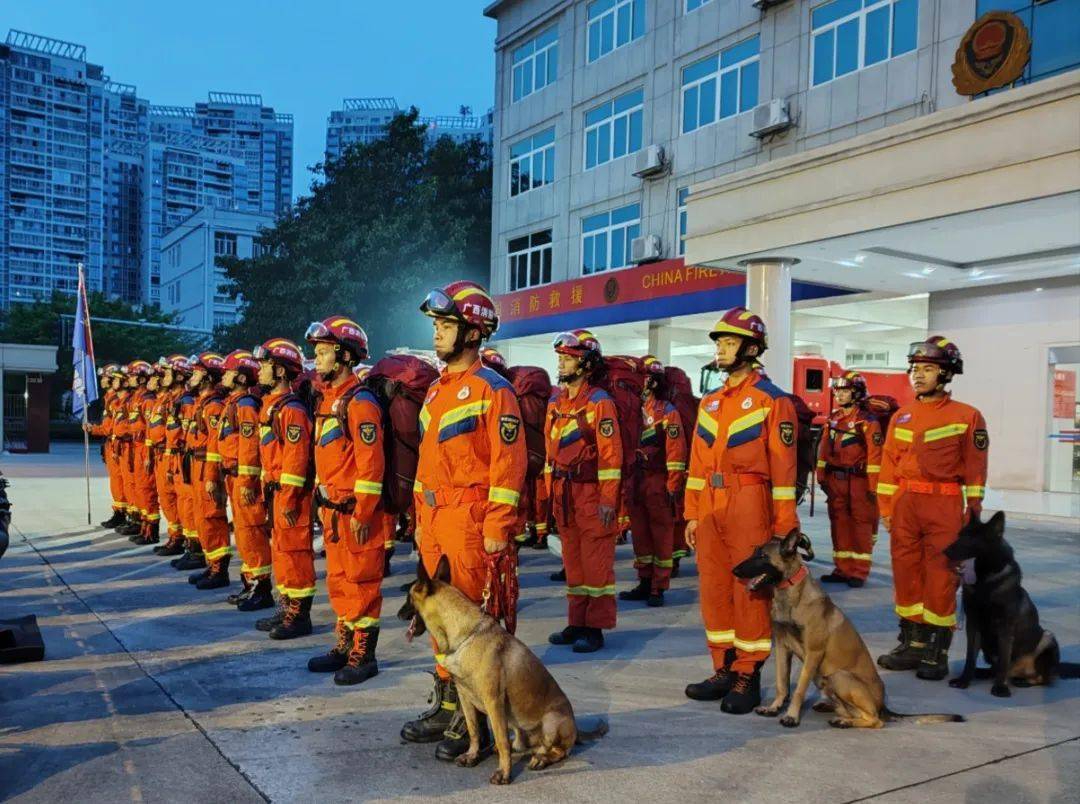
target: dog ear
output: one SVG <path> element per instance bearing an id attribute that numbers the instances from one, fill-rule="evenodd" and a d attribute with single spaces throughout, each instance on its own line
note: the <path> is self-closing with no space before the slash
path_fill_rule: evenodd
<path id="1" fill-rule="evenodd" d="M 431 578 L 427 571 L 422 558 L 417 563 L 417 582 L 424 584 L 430 582 Z"/>
<path id="2" fill-rule="evenodd" d="M 798 528 L 793 528 L 781 542 L 781 554 L 786 557 L 794 555 L 799 545 L 801 535 Z"/>
<path id="3" fill-rule="evenodd" d="M 451 583 L 451 573 L 450 564 L 447 556 L 445 554 L 441 556 L 436 569 L 434 579 L 448 584 Z"/>
<path id="4" fill-rule="evenodd" d="M 998 511 L 988 522 L 987 534 L 999 539 L 1003 537 L 1005 526 L 1005 515 L 1004 511 Z"/>

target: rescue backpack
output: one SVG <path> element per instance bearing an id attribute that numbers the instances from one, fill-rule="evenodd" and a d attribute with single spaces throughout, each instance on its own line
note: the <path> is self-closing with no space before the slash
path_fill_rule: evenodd
<path id="1" fill-rule="evenodd" d="M 523 425 L 528 458 L 526 480 L 530 483 L 534 481 L 542 474 L 546 458 L 546 449 L 544 428 L 547 406 L 551 396 L 552 386 L 547 372 L 542 368 L 531 366 L 515 366 L 508 369 L 506 376 L 511 385 L 518 400 Z"/>
<path id="2" fill-rule="evenodd" d="M 899 403 L 894 397 L 882 394 L 868 396 L 861 402 L 861 407 L 867 414 L 875 419 L 880 425 L 884 436 L 892 417 L 900 407 Z"/>
<path id="3" fill-rule="evenodd" d="M 682 436 L 689 446 L 690 438 L 695 429 L 698 406 L 701 400 L 694 394 L 692 384 L 686 372 L 680 368 L 670 365 L 665 367 L 665 378 L 667 389 L 667 398 L 675 407 L 682 422 Z"/>
<path id="4" fill-rule="evenodd" d="M 810 477 L 816 466 L 818 441 L 821 432 L 819 428 L 815 428 L 813 423 L 814 413 L 800 396 L 793 394 L 788 394 L 795 408 L 797 421 L 796 450 L 797 463 L 796 472 L 796 504 L 801 502 L 809 486 Z"/>
<path id="5" fill-rule="evenodd" d="M 338 416 L 346 438 L 352 440 L 353 434 L 347 419 L 348 403 L 357 392 L 366 389 L 372 392 L 378 401 L 383 413 L 385 467 L 382 496 L 383 509 L 390 514 L 404 514 L 413 507 L 413 488 L 418 464 L 420 439 L 419 414 L 429 389 L 439 376 L 435 367 L 421 358 L 406 354 L 392 354 L 384 357 L 374 364 L 363 383 L 352 394 L 339 400 Z"/>
<path id="6" fill-rule="evenodd" d="M 281 396 L 265 409 L 270 426 L 276 440 L 280 442 L 284 441 L 284 435 L 281 430 L 278 414 L 280 410 L 290 403 L 299 403 L 303 408 L 314 425 L 315 419 L 314 411 L 318 409 L 318 393 L 314 388 L 311 381 L 296 381 L 292 385 L 293 389 Z M 313 431 L 313 435 L 308 445 L 307 473 L 305 479 L 305 490 L 313 489 L 316 474 L 314 448 L 317 434 Z"/>
<path id="7" fill-rule="evenodd" d="M 628 356 L 610 356 L 604 358 L 605 371 L 596 384 L 611 396 L 617 411 L 622 447 L 622 478 L 629 479 L 632 475 L 636 460 L 636 453 L 643 428 L 642 407 L 642 392 L 644 387 L 645 375 L 643 361 L 639 358 Z M 627 482 L 622 485 L 627 495 L 633 485 Z"/>

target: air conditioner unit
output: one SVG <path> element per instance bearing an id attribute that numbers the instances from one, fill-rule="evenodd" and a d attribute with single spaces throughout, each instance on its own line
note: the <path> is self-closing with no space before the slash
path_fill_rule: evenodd
<path id="1" fill-rule="evenodd" d="M 635 238 L 631 242 L 631 262 L 637 264 L 649 262 L 658 260 L 662 258 L 662 246 L 660 237 L 655 235 L 647 235 Z"/>
<path id="2" fill-rule="evenodd" d="M 762 11 L 763 12 L 770 8 L 782 4 L 788 0 L 753 0 L 752 6 Z"/>
<path id="3" fill-rule="evenodd" d="M 663 146 L 653 144 L 637 153 L 635 168 L 633 175 L 640 178 L 649 178 L 663 175 L 667 169 L 667 163 Z"/>
<path id="4" fill-rule="evenodd" d="M 757 106 L 753 112 L 753 129 L 750 133 L 752 137 L 762 138 L 771 134 L 782 132 L 792 127 L 793 123 L 790 116 L 787 102 L 782 99 L 773 99 L 767 103 Z"/>

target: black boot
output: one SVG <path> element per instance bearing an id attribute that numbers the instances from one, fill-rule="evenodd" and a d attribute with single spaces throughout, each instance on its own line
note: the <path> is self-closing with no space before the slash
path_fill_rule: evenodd
<path id="1" fill-rule="evenodd" d="M 125 511 L 121 513 L 122 519 L 114 527 L 114 531 L 119 535 L 121 531 L 129 527 L 132 522 L 132 516 L 129 512 Z"/>
<path id="2" fill-rule="evenodd" d="M 299 599 L 289 599 L 289 605 L 285 612 L 281 623 L 269 631 L 269 638 L 277 640 L 287 640 L 297 638 L 311 634 L 313 629 L 310 614 L 313 601 L 313 596 Z"/>
<path id="3" fill-rule="evenodd" d="M 187 550 L 180 558 L 170 562 L 173 567 L 179 571 L 182 571 L 205 568 L 206 564 L 205 556 L 200 543 L 197 539 L 188 538 Z"/>
<path id="4" fill-rule="evenodd" d="M 185 551 L 184 545 L 185 541 L 182 534 L 170 534 L 166 544 L 157 546 L 153 550 L 154 554 L 161 556 L 181 556 Z"/>
<path id="5" fill-rule="evenodd" d="M 237 604 L 237 611 L 254 611 L 271 608 L 275 605 L 273 600 L 270 576 L 265 576 L 255 580 L 249 594 Z"/>
<path id="6" fill-rule="evenodd" d="M 118 527 L 125 522 L 125 518 L 123 512 L 118 509 L 113 509 L 112 514 L 110 518 L 100 523 L 100 527 L 111 529 Z"/>
<path id="7" fill-rule="evenodd" d="M 542 534 L 537 536 L 535 543 L 532 544 L 532 549 L 540 551 L 546 551 L 548 548 L 548 539 L 546 534 Z"/>
<path id="8" fill-rule="evenodd" d="M 141 534 L 142 524 L 142 519 L 141 514 L 129 514 L 129 518 L 127 523 L 116 530 L 117 534 L 129 537 L 130 542 L 135 540 L 131 537 L 136 537 Z"/>
<path id="9" fill-rule="evenodd" d="M 206 568 L 199 572 L 195 572 L 188 576 L 188 584 L 195 585 L 202 581 L 210 575 L 212 571 L 212 566 L 208 565 Z"/>
<path id="10" fill-rule="evenodd" d="M 553 573 L 549 576 L 549 579 L 554 582 L 566 582 L 566 575 L 565 568 L 561 568 L 559 572 Z"/>
<path id="11" fill-rule="evenodd" d="M 735 676 L 730 670 L 736 654 L 735 649 L 730 648 L 725 651 L 723 668 L 717 669 L 714 675 L 701 682 L 688 684 L 685 690 L 685 695 L 689 698 L 701 701 L 721 700 L 730 690 Z"/>
<path id="12" fill-rule="evenodd" d="M 280 595 L 277 604 L 277 608 L 274 614 L 269 617 L 263 618 L 256 621 L 255 626 L 256 630 L 268 632 L 282 623 L 288 603 L 288 598 L 284 595 Z"/>
<path id="13" fill-rule="evenodd" d="M 618 596 L 620 600 L 631 601 L 644 601 L 648 599 L 651 593 L 651 578 L 639 578 L 637 586 L 629 590 L 620 592 Z"/>
<path id="14" fill-rule="evenodd" d="M 877 664 L 884 669 L 898 671 L 914 670 L 918 667 L 926 648 L 926 636 L 923 625 L 901 617 L 898 639 L 900 643 L 891 651 L 878 657 Z"/>
<path id="15" fill-rule="evenodd" d="M 926 647 L 916 672 L 917 677 L 924 680 L 942 680 L 948 673 L 948 653 L 952 637 L 952 628 L 947 626 L 923 626 L 929 633 Z"/>
<path id="16" fill-rule="evenodd" d="M 378 641 L 379 627 L 356 629 L 353 633 L 353 643 L 348 655 L 346 665 L 335 673 L 334 680 L 335 685 L 348 686 L 362 683 L 378 674 L 378 666 L 375 653 Z"/>
<path id="17" fill-rule="evenodd" d="M 649 594 L 646 602 L 648 607 L 664 607 L 664 590 L 657 590 Z"/>
<path id="18" fill-rule="evenodd" d="M 134 543 L 141 546 L 146 546 L 156 544 L 160 541 L 160 518 L 153 520 L 144 520 L 142 530 L 139 538 Z"/>
<path id="19" fill-rule="evenodd" d="M 225 587 L 230 584 L 230 578 L 228 574 L 228 567 L 231 559 L 231 555 L 227 553 L 210 564 L 206 576 L 199 580 L 195 584 L 196 588 L 200 590 L 211 590 Z"/>
<path id="20" fill-rule="evenodd" d="M 591 653 L 600 650 L 604 645 L 604 638 L 601 629 L 586 627 L 578 638 L 573 644 L 572 651 L 575 653 Z"/>
<path id="21" fill-rule="evenodd" d="M 825 575 L 821 576 L 819 580 L 824 583 L 844 584 L 848 583 L 848 577 L 835 568 L 833 571 Z"/>
<path id="22" fill-rule="evenodd" d="M 436 758 L 442 761 L 452 761 L 468 750 L 470 739 L 466 721 L 464 715 L 459 711 L 447 729 L 444 737 L 437 747 L 435 754 Z M 478 712 L 477 717 L 480 734 L 480 744 L 479 755 L 481 759 L 487 756 L 492 752 L 494 744 L 486 715 Z"/>
<path id="23" fill-rule="evenodd" d="M 680 574 L 680 563 L 681 559 L 678 557 L 674 557 L 673 560 L 672 570 L 670 576 L 673 579 L 678 578 Z"/>
<path id="24" fill-rule="evenodd" d="M 760 664 L 750 673 L 736 673 L 730 690 L 724 697 L 721 703 L 721 710 L 726 713 L 740 715 L 748 713 L 761 704 L 760 675 Z"/>
<path id="25" fill-rule="evenodd" d="M 346 665 L 353 643 L 353 631 L 340 620 L 336 624 L 337 641 L 334 646 L 327 652 L 314 657 L 308 660 L 307 668 L 311 672 L 319 673 L 336 672 Z"/>
<path id="26" fill-rule="evenodd" d="M 452 680 L 443 680 L 435 673 L 434 688 L 429 697 L 430 708 L 417 718 L 407 722 L 402 727 L 400 735 L 403 740 L 416 743 L 428 743 L 442 740 L 443 736 L 458 710 L 458 696 L 456 688 Z"/>
<path id="27" fill-rule="evenodd" d="M 555 645 L 573 645 L 576 641 L 584 633 L 584 628 L 577 626 L 568 626 L 561 631 L 553 633 L 548 637 L 549 643 Z"/>
<path id="28" fill-rule="evenodd" d="M 236 593 L 232 593 L 227 596 L 226 602 L 234 606 L 240 603 L 251 595 L 253 588 L 253 584 L 249 575 L 242 571 L 241 574 L 242 590 Z"/>

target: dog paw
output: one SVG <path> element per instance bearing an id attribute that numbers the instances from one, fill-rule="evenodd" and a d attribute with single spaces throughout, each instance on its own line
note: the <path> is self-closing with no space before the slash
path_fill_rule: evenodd
<path id="1" fill-rule="evenodd" d="M 472 767 L 478 764 L 480 759 L 479 753 L 466 753 L 458 756 L 455 760 L 456 764 L 461 767 Z"/>
<path id="2" fill-rule="evenodd" d="M 835 703 L 830 700 L 820 700 L 816 702 L 812 706 L 813 711 L 820 713 L 830 713 L 835 712 L 836 707 Z"/>
<path id="3" fill-rule="evenodd" d="M 779 714 L 780 708 L 778 707 L 775 708 L 770 706 L 759 706 L 754 710 L 756 714 L 765 717 L 775 717 Z"/>
<path id="4" fill-rule="evenodd" d="M 548 767 L 549 763 L 544 759 L 534 756 L 527 765 L 530 770 L 541 770 Z"/>
<path id="5" fill-rule="evenodd" d="M 786 715 L 779 719 L 779 724 L 786 728 L 794 728 L 799 726 L 800 722 L 798 718 Z"/>
<path id="6" fill-rule="evenodd" d="M 948 683 L 950 687 L 961 689 L 968 689 L 970 682 L 970 680 L 962 676 L 951 679 Z"/>
<path id="7" fill-rule="evenodd" d="M 991 694 L 996 697 L 1000 697 L 1004 698 L 1011 697 L 1011 692 L 1007 684 L 994 684 L 991 689 Z"/>
<path id="8" fill-rule="evenodd" d="M 501 769 L 495 771 L 490 778 L 489 783 L 497 785 L 508 785 L 511 781 L 510 773 L 504 773 Z"/>
<path id="9" fill-rule="evenodd" d="M 844 729 L 852 728 L 852 723 L 848 720 L 841 718 L 833 718 L 828 721 L 829 725 L 835 728 Z"/>

